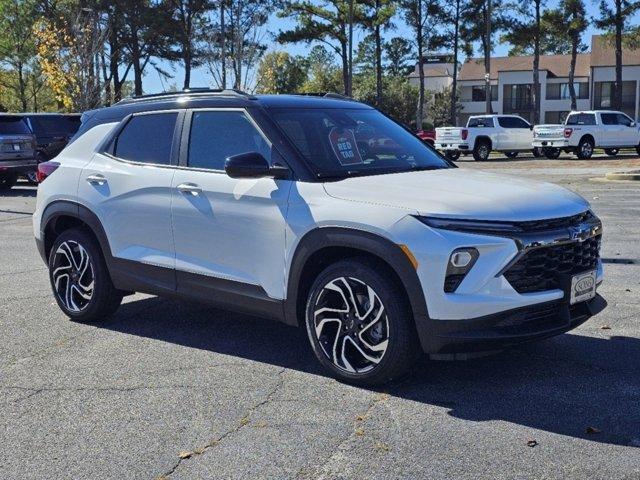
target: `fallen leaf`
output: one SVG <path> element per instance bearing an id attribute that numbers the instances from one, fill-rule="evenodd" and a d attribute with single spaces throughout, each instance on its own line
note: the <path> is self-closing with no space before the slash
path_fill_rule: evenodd
<path id="1" fill-rule="evenodd" d="M 187 451 L 180 451 L 178 455 L 180 457 L 178 458 L 185 459 L 189 458 L 192 456 L 193 452 Z"/>
<path id="2" fill-rule="evenodd" d="M 631 289 L 628 288 L 624 290 L 627 292 L 631 292 Z"/>
<path id="3" fill-rule="evenodd" d="M 585 430 L 587 434 L 596 434 L 601 432 L 601 430 L 595 427 L 589 426 Z"/>
<path id="4" fill-rule="evenodd" d="M 600 328 L 604 330 L 610 330 L 611 328 L 611 326 L 607 324 L 605 324 L 600 327 Z"/>
<path id="5" fill-rule="evenodd" d="M 255 428 L 264 428 L 268 425 L 267 424 L 266 422 L 261 420 L 262 421 L 258 421 L 255 425 Z"/>
<path id="6" fill-rule="evenodd" d="M 247 425 L 249 423 L 249 419 L 248 417 L 244 417 L 240 420 L 240 424 L 243 426 Z"/>
<path id="7" fill-rule="evenodd" d="M 386 444 L 381 442 L 377 442 L 375 445 L 375 449 L 387 452 L 391 450 L 390 446 Z"/>
<path id="8" fill-rule="evenodd" d="M 359 436 L 363 436 L 364 434 L 364 429 L 360 428 L 356 428 L 355 430 L 355 434 Z"/>
<path id="9" fill-rule="evenodd" d="M 532 448 L 537 446 L 538 444 L 537 440 L 533 439 L 531 439 L 527 441 L 527 446 L 532 447 Z"/>
<path id="10" fill-rule="evenodd" d="M 195 454 L 200 455 L 205 452 L 205 448 L 197 448 L 199 449 L 195 449 L 194 452 Z"/>
<path id="11" fill-rule="evenodd" d="M 363 415 L 359 415 L 356 417 L 356 421 L 363 421 L 365 420 L 365 416 Z"/>

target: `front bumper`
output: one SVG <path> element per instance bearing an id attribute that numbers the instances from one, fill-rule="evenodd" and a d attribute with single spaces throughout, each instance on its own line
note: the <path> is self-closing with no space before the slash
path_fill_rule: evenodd
<path id="1" fill-rule="evenodd" d="M 567 139 L 537 139 L 533 141 L 532 146 L 535 148 L 567 148 L 571 147 Z"/>
<path id="2" fill-rule="evenodd" d="M 496 351 L 513 346 L 558 335 L 577 327 L 605 308 L 607 303 L 599 294 L 591 300 L 570 306 L 567 302 L 549 302 L 516 309 L 496 314 L 464 320 L 440 320 L 425 318 L 418 320 L 416 324 L 423 349 L 427 354 L 448 355 L 447 359 L 464 359 L 467 354 Z"/>

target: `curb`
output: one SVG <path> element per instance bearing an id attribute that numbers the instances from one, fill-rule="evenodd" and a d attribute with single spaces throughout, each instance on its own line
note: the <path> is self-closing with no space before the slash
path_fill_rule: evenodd
<path id="1" fill-rule="evenodd" d="M 610 172 L 605 175 L 606 180 L 619 180 L 636 181 L 640 181 L 640 173 L 639 169 L 634 171 L 624 172 Z"/>

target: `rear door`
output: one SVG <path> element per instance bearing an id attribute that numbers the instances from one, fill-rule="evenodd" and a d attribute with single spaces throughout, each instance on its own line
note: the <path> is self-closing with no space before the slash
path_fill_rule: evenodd
<path id="1" fill-rule="evenodd" d="M 516 122 L 514 117 L 506 116 L 497 117 L 498 128 L 497 135 L 498 142 L 494 147 L 495 150 L 506 151 L 513 151 L 518 150 L 518 134 Z"/>
<path id="2" fill-rule="evenodd" d="M 184 113 L 180 111 L 164 111 L 137 114 L 125 119 L 112 143 L 101 152 L 97 154 L 81 174 L 77 195 L 98 218 L 104 227 L 113 256 L 131 266 L 132 270 L 143 265 L 157 267 L 153 280 L 156 286 L 172 290 L 175 288 L 175 260 L 170 210 L 171 198 L 171 184 L 177 164 L 180 131 Z"/>
<path id="3" fill-rule="evenodd" d="M 620 146 L 623 139 L 622 128 L 618 123 L 617 114 L 612 112 L 600 113 L 600 115 L 602 124 L 600 129 L 601 131 L 601 137 L 598 146 Z"/>

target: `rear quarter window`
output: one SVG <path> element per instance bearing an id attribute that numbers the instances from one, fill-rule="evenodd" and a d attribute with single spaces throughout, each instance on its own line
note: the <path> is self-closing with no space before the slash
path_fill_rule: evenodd
<path id="1" fill-rule="evenodd" d="M 590 114 L 580 113 L 578 114 L 570 114 L 567 118 L 566 125 L 596 125 L 595 114 Z"/>
<path id="2" fill-rule="evenodd" d="M 494 122 L 493 118 L 486 117 L 481 117 L 477 118 L 470 118 L 468 121 L 467 127 L 485 127 L 489 128 L 494 127 Z"/>
<path id="3" fill-rule="evenodd" d="M 113 155 L 120 159 L 136 162 L 160 165 L 170 165 L 174 133 L 178 114 L 173 112 L 136 115 L 132 116 L 114 141 Z"/>

